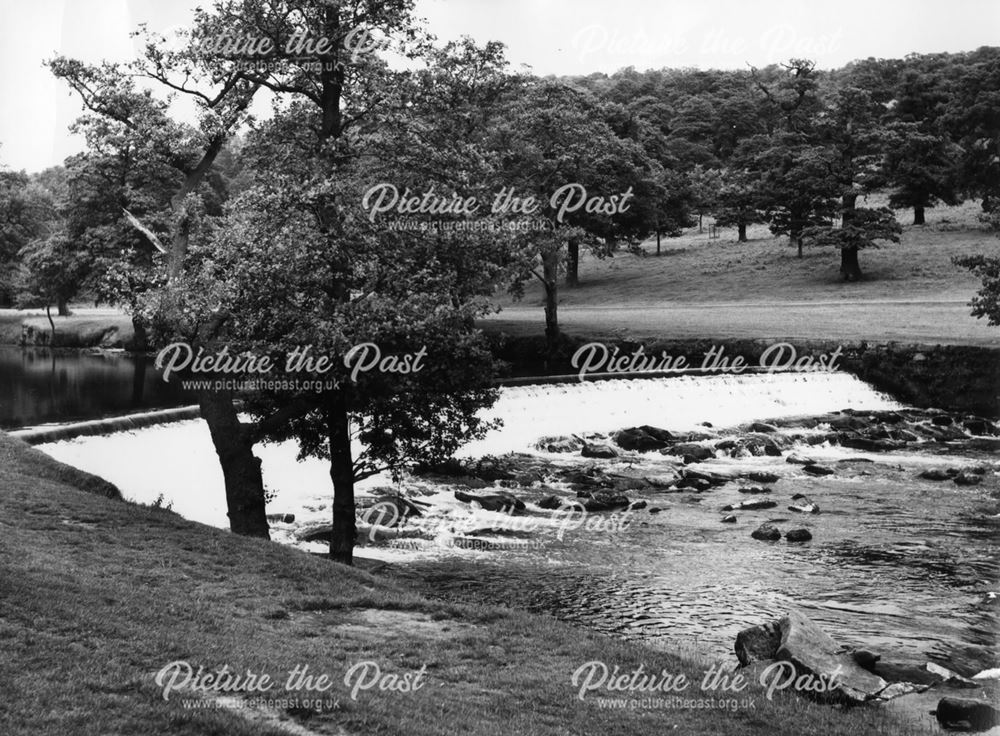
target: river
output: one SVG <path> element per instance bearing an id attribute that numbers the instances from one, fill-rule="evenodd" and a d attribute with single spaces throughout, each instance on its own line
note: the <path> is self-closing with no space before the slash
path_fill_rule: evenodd
<path id="1" fill-rule="evenodd" d="M 843 643 L 875 650 L 894 662 L 917 665 L 932 660 L 969 674 L 997 665 L 997 533 L 1000 528 L 997 455 L 976 442 L 927 442 L 887 452 L 863 452 L 828 443 L 810 444 L 810 429 L 782 429 L 787 441 L 781 456 L 731 457 L 721 452 L 697 469 L 725 473 L 772 472 L 780 476 L 769 496 L 779 504 L 773 509 L 739 512 L 736 524 L 722 524 L 722 506 L 746 499 L 737 481 L 705 492 L 664 493 L 648 489 L 628 493 L 649 507 L 628 514 L 628 523 L 597 529 L 560 529 L 560 521 L 534 504 L 546 492 L 572 496 L 571 484 L 555 479 L 509 490 L 525 499 L 536 530 L 488 550 L 469 550 L 455 545 L 465 530 L 499 523 L 505 517 L 458 502 L 448 481 L 408 478 L 397 488 L 432 504 L 411 526 L 420 537 L 357 549 L 359 555 L 387 560 L 393 573 L 431 594 L 455 600 L 485 601 L 528 608 L 630 639 L 732 660 L 732 643 L 739 629 L 779 617 L 792 608 L 804 611 Z M 504 427 L 462 450 L 465 457 L 524 452 L 523 460 L 553 469 L 590 468 L 642 477 L 666 477 L 677 470 L 679 459 L 653 452 L 600 461 L 534 449 L 540 436 L 608 432 L 645 423 L 675 432 L 708 431 L 720 437 L 741 436 L 736 427 L 752 421 L 814 416 L 837 410 L 905 412 L 906 408 L 846 373 L 668 378 L 505 388 L 491 414 L 504 420 Z M 137 502 L 169 504 L 187 518 L 222 527 L 226 525 L 222 480 L 204 422 L 193 420 L 109 435 L 82 438 L 39 446 L 53 457 L 106 477 Z M 260 446 L 266 485 L 274 496 L 268 512 L 295 514 L 295 522 L 274 524 L 274 539 L 320 553 L 324 543 L 302 541 L 303 531 L 329 520 L 331 491 L 327 466 L 318 460 L 296 461 L 296 447 L 285 443 Z M 808 543 L 762 542 L 749 538 L 754 527 L 772 519 L 783 528 L 805 527 L 814 535 Z M 983 482 L 969 487 L 918 478 L 922 469 L 978 470 Z M 790 452 L 804 454 L 836 472 L 817 477 L 786 461 Z M 806 493 L 822 511 L 803 516 L 787 510 L 794 493 Z M 361 485 L 362 495 L 394 484 L 381 476 Z"/>

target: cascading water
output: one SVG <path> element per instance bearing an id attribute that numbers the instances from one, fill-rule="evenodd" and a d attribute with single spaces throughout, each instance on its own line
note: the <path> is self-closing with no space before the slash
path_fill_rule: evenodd
<path id="1" fill-rule="evenodd" d="M 768 497 L 779 502 L 773 509 L 740 513 L 737 524 L 721 524 L 722 506 L 747 499 L 735 482 L 705 493 L 632 493 L 663 512 L 634 512 L 626 528 L 573 529 L 558 535 L 558 522 L 532 504 L 544 493 L 573 494 L 569 482 L 513 491 L 529 502 L 527 518 L 538 523 L 533 546 L 485 552 L 451 547 L 456 530 L 495 525 L 505 516 L 457 502 L 447 482 L 415 481 L 406 486 L 433 505 L 412 527 L 431 532 L 407 547 L 364 547 L 358 554 L 392 559 L 397 573 L 433 594 L 512 604 L 550 613 L 604 631 L 672 645 L 694 642 L 704 652 L 727 657 L 737 631 L 798 607 L 846 643 L 891 653 L 892 660 L 918 663 L 933 659 L 969 671 L 996 665 L 996 610 L 989 604 L 998 576 L 993 546 L 997 530 L 996 465 L 987 468 L 982 486 L 965 487 L 916 479 L 919 472 L 932 466 L 966 469 L 996 460 L 984 451 L 940 443 L 929 449 L 864 452 L 829 443 L 806 444 L 802 434 L 791 449 L 837 471 L 829 476 L 812 476 L 780 456 L 731 457 L 723 453 L 696 467 L 718 473 L 773 472 L 782 477 Z M 600 433 L 646 424 L 677 432 L 706 429 L 706 421 L 718 432 L 752 421 L 811 416 L 848 408 L 863 412 L 905 408 L 848 374 L 820 373 L 639 379 L 504 388 L 491 414 L 505 425 L 461 451 L 466 458 L 520 451 L 551 467 L 593 467 L 653 479 L 677 472 L 680 459 L 652 452 L 599 461 L 533 450 L 541 436 Z M 226 527 L 222 479 L 205 424 L 197 420 L 39 446 L 52 456 L 115 482 L 129 499 L 151 504 L 159 497 L 186 518 Z M 317 552 L 323 544 L 301 542 L 299 530 L 329 520 L 330 487 L 327 464 L 316 459 L 297 463 L 294 443 L 259 446 L 267 486 L 277 494 L 269 511 L 296 514 L 295 525 L 276 524 L 273 537 Z M 809 528 L 815 538 L 805 545 L 757 542 L 748 535 L 759 523 L 770 521 Z M 806 517 L 787 510 L 793 493 L 806 493 L 823 511 Z M 390 484 L 387 478 L 374 478 L 361 489 Z"/>

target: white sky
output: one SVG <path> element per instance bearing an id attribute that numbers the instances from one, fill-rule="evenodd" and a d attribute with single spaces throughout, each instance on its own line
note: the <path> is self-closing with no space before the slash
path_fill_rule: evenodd
<path id="1" fill-rule="evenodd" d="M 643 69 L 667 67 L 735 68 L 779 62 L 793 56 L 812 58 L 823 68 L 837 67 L 853 59 L 870 57 L 897 58 L 913 52 L 965 51 L 997 43 L 1000 36 L 1000 2 L 991 0 L 838 0 L 829 3 L 812 0 L 417 0 L 418 14 L 426 18 L 430 29 L 442 40 L 468 34 L 478 41 L 499 40 L 508 45 L 508 57 L 515 65 L 528 64 L 539 74 L 583 74 L 595 71 L 612 72 L 627 65 Z M 81 112 L 77 99 L 42 66 L 42 60 L 59 53 L 88 61 L 129 59 L 136 52 L 128 34 L 141 21 L 160 33 L 185 24 L 198 0 L 0 0 L 0 164 L 32 172 L 60 162 L 83 146 L 66 128 Z"/>

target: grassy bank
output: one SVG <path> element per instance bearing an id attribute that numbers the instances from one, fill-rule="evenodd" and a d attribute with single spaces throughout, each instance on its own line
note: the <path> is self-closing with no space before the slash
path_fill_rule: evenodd
<path id="1" fill-rule="evenodd" d="M 0 310 L 0 345 L 20 345 L 26 337 L 27 344 L 65 348 L 79 348 L 98 347 L 115 348 L 128 347 L 135 337 L 130 317 L 112 310 L 85 309 L 66 317 L 51 315 L 56 330 L 53 336 L 52 326 L 43 311 Z"/>
<path id="2" fill-rule="evenodd" d="M 581 252 L 580 285 L 570 290 L 560 285 L 559 320 L 566 332 L 601 339 L 624 337 L 639 339 L 819 339 L 986 345 L 1000 342 L 1000 331 L 970 316 L 968 302 L 981 284 L 972 274 L 951 264 L 952 257 L 1000 251 L 1000 241 L 978 221 L 979 203 L 968 202 L 960 206 L 929 209 L 927 226 L 904 225 L 900 244 L 862 251 L 859 262 L 866 278 L 859 282 L 844 283 L 839 276 L 839 254 L 835 249 L 806 247 L 800 260 L 786 238 L 775 238 L 763 224 L 749 228 L 749 243 L 737 243 L 734 229 L 722 230 L 719 239 L 709 239 L 708 230 L 688 229 L 678 238 L 664 238 L 659 257 L 654 242 L 645 242 L 642 256 L 624 252 L 600 261 L 587 252 Z M 541 285 L 532 280 L 522 301 L 505 300 L 503 311 L 483 324 L 519 337 L 544 332 Z M 865 206 L 882 206 L 886 198 L 873 195 Z M 904 223 L 912 220 L 912 212 L 898 211 L 897 218 Z"/>
<path id="3" fill-rule="evenodd" d="M 582 703 L 570 681 L 574 670 L 593 659 L 630 670 L 684 672 L 699 682 L 705 665 L 581 631 L 550 619 L 506 609 L 458 606 L 430 601 L 366 573 L 270 543 L 242 538 L 184 520 L 167 510 L 140 507 L 79 489 L 108 490 L 97 482 L 37 454 L 22 443 L 0 434 L 0 636 L 5 654 L 0 660 L 0 732 L 7 734 L 276 734 L 280 733 L 533 734 L 851 734 L 913 734 L 911 724 L 898 725 L 878 710 L 843 712 L 789 695 L 769 701 L 754 689 L 741 694 L 755 703 L 730 713 L 717 709 L 601 709 L 595 693 Z M 166 701 L 153 676 L 174 659 L 212 670 L 228 665 L 235 672 L 269 673 L 277 683 L 266 698 L 303 697 L 303 693 L 284 690 L 286 673 L 299 664 L 333 679 L 320 712 L 291 709 L 184 707 L 197 693 L 174 692 Z M 384 673 L 413 673 L 426 666 L 422 688 L 410 693 L 362 689 L 353 700 L 342 678 L 351 666 L 362 661 L 374 661 Z M 709 697 L 694 686 L 687 697 Z"/>

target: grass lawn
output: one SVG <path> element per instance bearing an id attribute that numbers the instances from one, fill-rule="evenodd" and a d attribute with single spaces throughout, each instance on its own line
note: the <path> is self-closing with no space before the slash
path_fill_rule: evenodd
<path id="1" fill-rule="evenodd" d="M 72 310 L 69 317 L 58 317 L 53 310 L 52 318 L 56 331 L 55 347 L 82 348 L 103 345 L 109 347 L 120 347 L 132 340 L 133 332 L 131 318 L 113 309 L 100 309 L 81 308 Z M 26 325 L 44 336 L 46 346 L 50 344 L 52 327 L 43 310 L 18 310 L 0 309 L 0 345 L 21 345 L 23 326 Z"/>
<path id="2" fill-rule="evenodd" d="M 748 243 L 737 243 L 734 229 L 723 230 L 719 239 L 709 239 L 708 230 L 688 229 L 680 238 L 663 239 L 661 256 L 655 255 L 655 241 L 643 244 L 644 257 L 624 252 L 603 261 L 581 252 L 580 286 L 572 290 L 560 286 L 559 322 L 568 332 L 596 337 L 679 338 L 799 338 L 981 344 L 997 344 L 1000 331 L 970 316 L 968 303 L 980 284 L 974 276 L 950 263 L 953 256 L 1000 252 L 1000 240 L 978 222 L 979 203 L 968 202 L 960 206 L 930 209 L 925 226 L 904 225 L 901 243 L 860 252 L 863 281 L 845 284 L 839 277 L 839 251 L 806 247 L 800 260 L 786 238 L 774 238 L 764 225 L 750 227 Z M 488 327 L 522 335 L 544 331 L 541 286 L 533 279 L 522 302 L 505 301 L 502 313 L 484 322 Z M 911 222 L 912 212 L 898 211 L 899 222 Z M 868 206 L 884 205 L 884 197 L 870 196 Z"/>
<path id="3" fill-rule="evenodd" d="M 577 699 L 570 675 L 587 661 L 598 660 L 630 672 L 641 664 L 648 671 L 686 672 L 697 683 L 707 665 L 583 631 L 545 617 L 504 609 L 459 606 L 430 601 L 367 573 L 271 543 L 247 539 L 187 521 L 164 509 L 141 507 L 103 496 L 107 487 L 0 433 L 0 727 L 7 736 L 53 734 L 458 734 L 746 734 L 801 735 L 915 734 L 912 724 L 898 724 L 877 708 L 845 712 L 791 695 L 768 700 L 755 688 L 741 694 L 755 704 L 732 712 L 692 709 L 601 709 L 594 694 L 585 703 Z M 236 673 L 269 674 L 278 684 L 265 697 L 303 697 L 303 692 L 284 692 L 286 673 L 301 664 L 333 678 L 322 712 L 259 708 L 184 707 L 186 697 L 199 704 L 196 693 L 175 692 L 165 701 L 154 673 L 176 659 L 213 671 L 227 664 Z M 426 666 L 422 688 L 409 693 L 362 689 L 353 700 L 343 678 L 350 666 L 363 661 L 374 661 L 384 673 L 413 673 Z M 696 684 L 688 696 L 703 697 Z"/>

